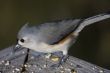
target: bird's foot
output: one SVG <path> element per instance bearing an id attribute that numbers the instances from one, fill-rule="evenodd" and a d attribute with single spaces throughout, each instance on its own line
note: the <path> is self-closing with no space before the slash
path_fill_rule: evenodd
<path id="1" fill-rule="evenodd" d="M 54 57 L 50 59 L 53 61 L 57 61 L 59 63 L 56 64 L 54 64 L 50 67 L 54 68 L 57 68 L 61 66 L 65 63 L 68 58 L 68 55 L 64 55 L 61 57 Z"/>

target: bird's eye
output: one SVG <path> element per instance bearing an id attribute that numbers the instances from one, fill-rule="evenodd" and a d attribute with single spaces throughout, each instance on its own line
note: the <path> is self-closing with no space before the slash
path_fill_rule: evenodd
<path id="1" fill-rule="evenodd" d="M 24 39 L 20 39 L 20 40 L 23 44 L 25 40 Z"/>

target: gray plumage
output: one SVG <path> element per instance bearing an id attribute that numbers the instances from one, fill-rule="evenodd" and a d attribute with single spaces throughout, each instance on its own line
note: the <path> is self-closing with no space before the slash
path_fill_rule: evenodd
<path id="1" fill-rule="evenodd" d="M 101 14 L 94 16 L 84 19 L 78 19 L 64 20 L 56 22 L 50 22 L 34 26 L 30 27 L 29 28 L 28 24 L 25 24 L 21 29 L 18 34 L 18 40 L 19 38 L 18 44 L 19 44 L 24 47 L 32 49 L 36 51 L 42 52 L 46 52 L 46 53 L 50 52 L 63 51 L 63 52 L 66 56 L 69 46 L 77 39 L 75 39 L 78 35 L 81 30 L 86 26 L 94 23 L 97 22 L 101 21 L 105 19 L 110 18 L 110 14 L 106 13 L 102 14 Z M 69 37 L 68 40 L 64 41 L 62 41 L 66 43 L 57 44 L 61 41 L 68 37 L 71 33 L 73 37 Z"/>
<path id="2" fill-rule="evenodd" d="M 42 42 L 44 42 L 50 44 L 54 44 L 58 42 L 60 42 L 58 41 L 65 37 L 69 34 L 73 32 L 77 34 L 86 26 L 93 23 L 100 21 L 105 19 L 110 18 L 110 15 L 108 14 L 99 14 L 101 15 L 97 15 L 86 19 L 77 19 L 71 20 L 73 19 L 69 20 L 64 20 L 56 22 L 45 23 L 43 24 L 31 27 L 30 28 L 27 24 L 23 26 L 21 30 L 19 32 L 18 36 L 28 35 L 32 35 L 31 34 L 36 36 L 36 38 L 37 38 Z M 76 26 L 81 25 L 78 27 Z M 74 32 L 75 31 L 77 32 Z"/>
<path id="3" fill-rule="evenodd" d="M 70 34 L 77 26 L 80 22 L 82 20 L 78 19 L 74 19 L 76 20 L 64 20 L 59 22 L 53 23 L 46 23 L 41 25 L 40 28 L 39 33 L 42 38 L 42 41 L 51 45 L 57 44 L 59 41 L 63 40 L 63 38 L 64 38 Z"/>
<path id="4" fill-rule="evenodd" d="M 28 27 L 27 23 L 21 30 L 20 29 L 19 36 L 24 35 L 30 35 L 31 34 L 36 36 L 36 38 L 38 38 L 41 42 L 45 42 L 46 43 L 51 44 L 51 45 L 56 43 L 64 37 L 66 36 L 74 30 L 80 22 L 82 20 L 80 19 L 77 19 L 73 20 L 64 20 L 56 22 L 46 23 L 32 27 Z"/>

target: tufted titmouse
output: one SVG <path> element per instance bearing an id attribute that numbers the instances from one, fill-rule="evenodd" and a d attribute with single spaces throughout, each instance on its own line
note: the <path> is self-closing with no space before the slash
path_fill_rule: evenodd
<path id="1" fill-rule="evenodd" d="M 108 13 L 103 13 L 105 14 L 101 14 L 94 16 L 84 19 L 78 19 L 64 20 L 56 22 L 48 22 L 40 25 L 34 26 L 29 27 L 28 24 L 26 24 L 22 27 L 18 33 L 18 37 L 17 35 L 18 40 L 18 44 L 22 46 L 23 47 L 28 48 L 34 50 L 38 52 L 49 53 L 57 52 L 58 51 L 62 51 L 63 53 L 63 55 L 67 55 L 68 51 L 68 48 L 74 43 L 76 39 L 79 34 L 80 31 L 86 26 L 94 23 L 97 22 L 101 21 L 105 19 L 110 18 L 110 14 Z"/>

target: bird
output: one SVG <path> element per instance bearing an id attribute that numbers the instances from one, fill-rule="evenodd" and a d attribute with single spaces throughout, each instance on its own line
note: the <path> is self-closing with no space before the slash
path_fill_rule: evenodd
<path id="1" fill-rule="evenodd" d="M 102 13 L 97 15 L 96 15 L 86 18 L 72 19 L 62 20 L 50 22 L 43 23 L 38 25 L 33 26 L 29 26 L 29 23 L 26 23 L 26 24 L 22 26 L 17 35 L 18 42 L 17 43 L 16 47 L 20 46 L 23 47 L 28 48 L 37 52 L 48 53 L 52 53 L 60 51 L 64 54 L 62 55 L 66 55 L 68 54 L 68 50 L 70 47 L 70 46 L 74 44 L 79 34 L 83 28 L 91 24 L 93 24 L 97 22 L 99 22 L 106 19 L 110 18 L 110 14 L 108 13 Z"/>

